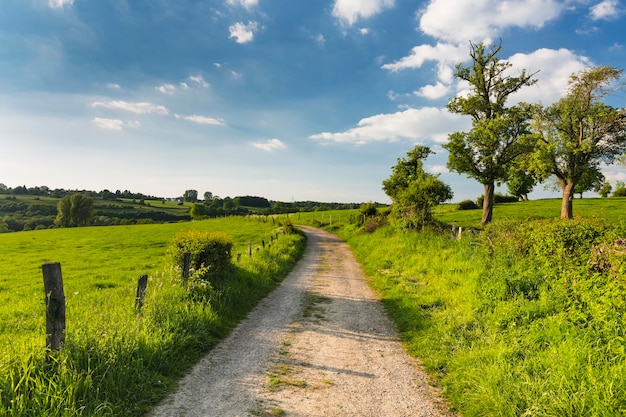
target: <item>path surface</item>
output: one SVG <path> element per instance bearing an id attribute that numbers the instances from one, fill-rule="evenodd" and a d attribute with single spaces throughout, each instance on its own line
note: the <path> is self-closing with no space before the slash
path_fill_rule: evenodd
<path id="1" fill-rule="evenodd" d="M 451 416 L 415 360 L 408 356 L 397 340 L 396 332 L 376 296 L 367 285 L 360 267 L 346 244 L 333 235 L 315 228 L 303 227 L 308 239 L 305 255 L 281 286 L 262 301 L 230 335 L 194 367 L 181 382 L 177 391 L 152 411 L 151 417 L 261 416 L 280 415 L 297 417 L 312 416 L 409 416 L 413 417 Z"/>

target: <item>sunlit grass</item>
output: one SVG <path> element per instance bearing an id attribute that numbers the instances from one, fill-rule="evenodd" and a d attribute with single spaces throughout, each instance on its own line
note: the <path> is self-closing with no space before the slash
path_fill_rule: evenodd
<path id="1" fill-rule="evenodd" d="M 303 252 L 304 237 L 296 234 L 283 235 L 278 224 L 255 219 L 229 218 L 199 222 L 169 224 L 45 230 L 0 235 L 3 256 L 0 262 L 0 416 L 69 416 L 140 415 L 168 391 L 177 377 L 230 330 L 263 296 L 277 286 Z M 213 284 L 213 296 L 201 302 L 190 300 L 186 290 L 180 285 L 179 273 L 172 268 L 167 257 L 167 245 L 177 232 L 191 229 L 222 231 L 234 236 L 233 269 Z M 63 350 L 47 356 L 45 352 L 45 310 L 41 264 L 48 261 L 61 262 L 67 309 L 66 341 Z M 133 309 L 137 280 L 142 273 L 150 275 L 144 308 L 139 314 Z M 271 236 L 278 236 L 271 248 L 262 249 L 261 240 L 269 241 Z M 247 256 L 248 239 L 255 248 L 252 259 Z M 236 253 L 245 251 L 246 255 L 237 263 Z"/>

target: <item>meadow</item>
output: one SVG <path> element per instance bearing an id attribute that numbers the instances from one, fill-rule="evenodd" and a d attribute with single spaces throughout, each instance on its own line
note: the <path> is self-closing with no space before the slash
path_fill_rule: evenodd
<path id="1" fill-rule="evenodd" d="M 545 200 L 495 205 L 493 225 L 480 227 L 481 210 L 458 211 L 453 204 L 438 208 L 436 218 L 449 225 L 418 232 L 398 230 L 384 224 L 368 233 L 359 225 L 334 223 L 323 226 L 338 233 L 353 249 L 375 289 L 380 293 L 387 311 L 398 326 L 407 350 L 422 361 L 452 407 L 465 416 L 626 416 L 626 217 L 626 198 L 576 199 L 574 206 L 575 220 L 559 220 L 560 200 Z M 451 236 L 450 223 L 472 230 L 463 234 L 460 240 Z"/>
<path id="2" fill-rule="evenodd" d="M 115 226 L 43 230 L 0 235 L 3 256 L 0 261 L 0 416 L 139 416 L 166 394 L 176 380 L 205 352 L 228 333 L 264 295 L 276 287 L 291 269 L 304 250 L 304 237 L 297 233 L 282 234 L 292 229 L 269 221 L 241 217 L 192 222 L 154 225 Z M 224 276 L 209 285 L 201 298 L 181 285 L 180 272 L 173 268 L 167 246 L 177 233 L 189 230 L 205 230 L 226 232 L 233 237 L 233 266 Z M 47 353 L 45 347 L 45 301 L 41 266 L 45 262 L 60 262 L 63 274 L 67 322 L 65 346 L 60 351 Z M 137 281 L 141 274 L 149 274 L 148 287 L 144 307 L 139 313 L 134 306 Z M 271 235 L 277 238 L 271 247 L 262 248 L 262 241 L 269 243 Z M 253 243 L 253 257 L 248 257 L 248 240 Z M 238 253 L 243 254 L 240 261 L 235 260 Z"/>

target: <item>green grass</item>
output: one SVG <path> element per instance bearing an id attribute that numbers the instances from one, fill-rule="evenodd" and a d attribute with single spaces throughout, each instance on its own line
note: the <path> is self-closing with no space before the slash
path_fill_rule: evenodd
<path id="1" fill-rule="evenodd" d="M 462 240 L 451 239 L 448 233 L 399 231 L 385 225 L 372 233 L 364 233 L 354 224 L 335 229 L 352 247 L 374 287 L 382 296 L 385 307 L 399 328 L 402 339 L 410 353 L 418 357 L 442 387 L 445 397 L 462 416 L 608 416 L 626 415 L 626 287 L 626 247 L 621 239 L 626 239 L 626 224 L 624 220 L 624 198 L 575 200 L 575 221 L 559 221 L 560 202 L 551 200 L 497 205 L 494 212 L 501 220 L 486 228 L 482 234 L 465 234 Z M 456 212 L 447 207 L 437 213 L 438 220 L 454 218 L 463 227 L 477 227 L 481 213 Z"/>
<path id="2" fill-rule="evenodd" d="M 0 235 L 3 256 L 0 260 L 0 398 L 0 416 L 105 416 L 139 416 L 167 393 L 176 379 L 205 352 L 229 331 L 264 295 L 277 286 L 303 252 L 304 241 L 301 235 L 282 235 L 277 225 L 252 219 L 228 218 L 198 222 L 157 225 L 120 226 L 47 230 Z M 233 259 L 239 253 L 246 253 L 227 275 L 213 283 L 209 297 L 192 301 L 166 255 L 168 243 L 178 231 L 193 229 L 228 232 L 234 239 Z M 66 343 L 63 350 L 45 357 L 45 309 L 41 265 L 47 261 L 61 262 L 67 309 Z M 135 289 L 140 274 L 150 275 L 144 308 L 139 315 L 134 310 Z M 269 241 L 271 235 L 279 236 L 271 248 L 261 249 L 261 240 Z M 247 255 L 248 240 L 252 241 L 255 250 L 251 260 Z"/>
<path id="3" fill-rule="evenodd" d="M 543 199 L 511 203 L 499 203 L 494 206 L 493 217 L 494 221 L 506 219 L 517 219 L 523 221 L 556 218 L 560 217 L 561 199 Z M 573 205 L 574 218 L 585 217 L 595 217 L 617 222 L 623 218 L 626 207 L 626 197 L 612 197 L 610 198 L 591 198 L 575 199 Z M 480 227 L 482 209 L 468 210 L 458 210 L 456 204 L 445 204 L 435 208 L 434 214 L 436 219 L 445 223 L 454 224 L 458 226 L 475 228 Z"/>

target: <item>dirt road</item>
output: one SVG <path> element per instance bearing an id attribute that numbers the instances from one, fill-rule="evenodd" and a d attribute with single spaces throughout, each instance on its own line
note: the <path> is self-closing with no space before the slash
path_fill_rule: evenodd
<path id="1" fill-rule="evenodd" d="M 282 285 L 259 304 L 231 335 L 197 364 L 181 382 L 178 390 L 152 411 L 152 417 L 259 416 L 283 415 L 288 416 L 450 416 L 435 389 L 430 386 L 418 363 L 407 355 L 397 340 L 396 333 L 376 296 L 368 287 L 360 267 L 347 246 L 333 235 L 314 228 L 302 227 L 308 238 L 307 250 L 303 258 Z"/>

